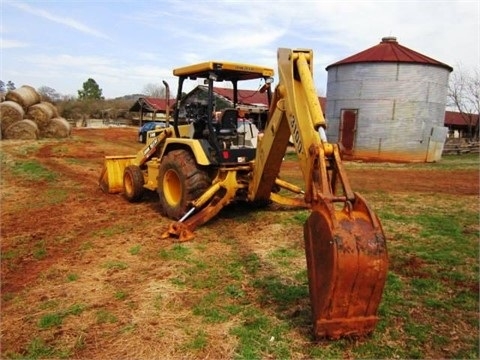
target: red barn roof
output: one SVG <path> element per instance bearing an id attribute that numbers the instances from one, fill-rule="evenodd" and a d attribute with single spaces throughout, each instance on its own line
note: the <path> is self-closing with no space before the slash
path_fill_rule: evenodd
<path id="1" fill-rule="evenodd" d="M 447 111 L 445 112 L 445 116 L 444 125 L 447 126 L 454 126 L 452 125 L 461 126 L 467 126 L 467 120 L 463 117 L 461 113 L 457 112 Z M 467 116 L 472 121 L 472 125 L 476 125 L 478 123 L 479 117 L 478 115 L 472 114 L 466 114 L 463 116 Z"/>
<path id="2" fill-rule="evenodd" d="M 326 70 L 333 66 L 337 66 L 347 64 L 359 63 L 382 62 L 405 63 L 410 63 L 427 64 L 442 67 L 453 72 L 453 68 L 448 65 L 412 50 L 399 44 L 395 37 L 384 37 L 380 43 L 359 53 L 356 54 L 339 61 L 326 67 Z"/>
<path id="3" fill-rule="evenodd" d="M 144 112 L 166 112 L 167 106 L 167 99 L 162 98 L 144 97 L 138 99 L 133 106 L 128 110 L 133 112 L 142 110 Z M 168 99 L 168 106 L 171 107 L 175 104 L 175 99 Z"/>
<path id="4" fill-rule="evenodd" d="M 268 107 L 268 98 L 266 93 L 261 93 L 255 90 L 239 90 L 239 100 L 238 98 L 239 103 L 247 105 L 260 105 Z M 214 92 L 218 95 L 222 96 L 233 102 L 233 89 L 214 87 Z M 326 97 L 319 97 L 320 104 L 324 113 L 326 110 Z"/>
<path id="5" fill-rule="evenodd" d="M 259 105 L 268 106 L 268 100 L 267 93 L 261 93 L 257 90 L 238 90 L 238 100 L 239 104 L 250 105 Z M 218 95 L 222 96 L 233 102 L 233 89 L 214 87 L 213 91 Z"/>

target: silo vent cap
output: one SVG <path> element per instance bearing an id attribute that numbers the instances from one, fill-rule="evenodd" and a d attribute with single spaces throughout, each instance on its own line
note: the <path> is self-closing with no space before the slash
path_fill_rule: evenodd
<path id="1" fill-rule="evenodd" d="M 397 43 L 397 38 L 393 36 L 386 36 L 388 37 L 383 37 L 382 39 L 382 43 L 392 42 Z"/>

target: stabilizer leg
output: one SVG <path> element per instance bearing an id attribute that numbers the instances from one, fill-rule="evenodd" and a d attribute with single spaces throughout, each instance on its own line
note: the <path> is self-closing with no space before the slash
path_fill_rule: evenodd
<path id="1" fill-rule="evenodd" d="M 169 225 L 168 229 L 160 236 L 163 239 L 171 237 L 177 238 L 181 242 L 190 240 L 194 238 L 194 232 L 195 228 L 205 223 L 214 217 L 226 206 L 234 199 L 237 191 L 241 186 L 237 181 L 236 177 L 237 173 L 234 169 L 221 174 L 221 178 L 217 178 L 213 185 L 199 198 L 194 202 L 191 210 L 180 220 Z M 196 213 L 196 209 L 201 209 Z M 194 215 L 189 216 L 190 212 Z"/>

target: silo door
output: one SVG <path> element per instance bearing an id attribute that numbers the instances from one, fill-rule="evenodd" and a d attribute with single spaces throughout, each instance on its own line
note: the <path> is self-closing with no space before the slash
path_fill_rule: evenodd
<path id="1" fill-rule="evenodd" d="M 355 136 L 358 110 L 354 109 L 350 109 L 341 111 L 340 131 L 340 142 L 342 146 L 342 152 L 349 155 L 353 155 Z"/>

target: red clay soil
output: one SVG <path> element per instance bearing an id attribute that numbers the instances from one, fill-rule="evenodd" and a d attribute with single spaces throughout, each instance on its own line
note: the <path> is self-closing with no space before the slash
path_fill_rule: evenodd
<path id="1" fill-rule="evenodd" d="M 104 156 L 134 154 L 142 147 L 137 141 L 136 130 L 131 128 L 111 128 L 106 129 L 74 129 L 72 138 L 63 143 L 55 140 L 42 141 L 32 143 L 17 141 L 2 141 L 2 166 L 20 161 L 35 160 L 50 171 L 61 176 L 56 178 L 53 185 L 50 180 L 32 181 L 15 175 L 12 171 L 2 170 L 1 209 L 1 236 L 2 240 L 1 287 L 2 299 L 6 294 L 17 295 L 43 276 L 55 276 L 54 272 L 50 270 L 53 264 L 57 264 L 57 268 L 74 269 L 96 263 L 96 257 L 111 257 L 115 245 L 95 244 L 95 253 L 85 255 L 80 251 L 93 235 L 114 225 L 121 228 L 130 238 L 121 241 L 141 242 L 155 253 L 162 244 L 158 239 L 159 232 L 170 222 L 159 216 L 155 199 L 131 205 L 118 195 L 109 195 L 102 193 L 98 186 L 98 180 Z M 361 191 L 410 192 L 430 192 L 448 194 L 474 195 L 479 193 L 479 175 L 477 171 L 438 171 L 414 169 L 382 168 L 367 169 L 348 167 L 348 174 L 353 188 Z M 17 344 L 27 340 L 9 336 L 1 343 L 12 351 L 20 351 Z M 150 218 L 156 227 L 146 226 L 142 229 L 131 232 L 133 218 L 137 222 L 148 222 Z M 298 164 L 286 160 L 281 171 L 298 171 Z M 8 311 L 14 304 L 2 301 L 2 311 Z M 44 187 L 57 189 L 45 198 Z M 26 245 L 37 247 L 38 251 L 26 250 Z M 41 258 L 42 246 L 47 253 L 47 257 Z M 252 223 L 252 232 L 260 225 Z M 134 286 L 136 280 L 132 279 L 132 283 L 124 286 Z M 96 354 L 86 353 L 87 358 Z M 6 261 L 10 257 L 15 259 Z"/>
<path id="2" fill-rule="evenodd" d="M 13 271 L 2 264 L 2 277 L 1 288 L 2 292 L 16 292 L 22 289 L 53 263 L 57 261 L 56 257 L 63 257 L 78 246 L 83 241 L 81 233 L 90 234 L 97 229 L 103 229 L 107 224 L 116 222 L 114 218 L 108 218 L 108 214 L 131 214 L 132 209 L 156 207 L 149 202 L 131 207 L 123 201 L 119 201 L 118 196 L 105 196 L 97 186 L 99 173 L 104 156 L 114 154 L 105 152 L 108 144 L 113 150 L 116 144 L 122 147 L 122 155 L 134 152 L 142 146 L 135 142 L 136 136 L 135 131 L 130 128 L 111 128 L 107 129 L 76 129 L 73 137 L 82 137 L 82 142 L 69 141 L 67 150 L 59 151 L 57 142 L 42 144 L 33 156 L 53 172 L 61 174 L 64 182 L 70 182 L 78 188 L 78 192 L 68 196 L 67 202 L 39 208 L 35 207 L 35 193 L 40 193 L 42 185 L 37 183 L 34 189 L 28 187 L 28 182 L 15 182 L 21 189 L 19 196 L 31 196 L 32 206 L 25 210 L 22 217 L 10 209 L 16 200 L 3 201 L 1 210 L 2 252 L 7 252 L 12 245 L 8 240 L 26 233 L 30 242 L 40 241 L 46 238 L 62 237 L 65 233 L 74 232 L 78 235 L 76 241 L 70 242 L 59 248 L 53 247 L 48 251 L 49 255 L 44 261 L 37 261 L 31 256 L 22 259 Z M 472 195 L 479 194 L 479 174 L 475 171 L 440 171 L 388 168 L 382 169 L 348 168 L 348 175 L 353 189 L 362 191 L 407 192 L 426 192 L 450 194 Z M 298 163 L 286 161 L 282 166 L 282 173 L 299 172 Z M 61 158 L 89 160 L 87 166 L 64 161 Z M 13 142 L 9 144 L 4 143 L 2 147 L 4 151 L 9 152 L 17 146 L 20 142 Z M 18 192 L 6 182 L 6 192 Z M 153 213 L 156 209 L 145 209 Z"/>

